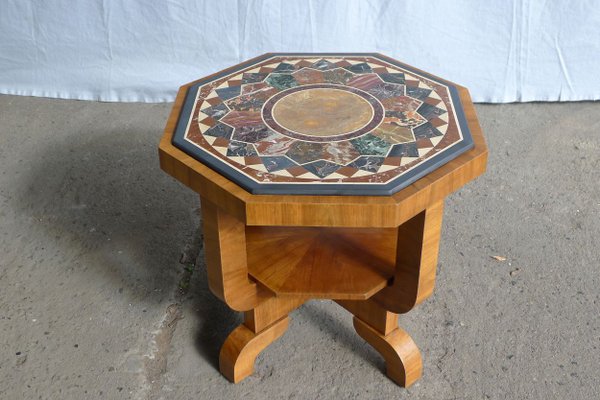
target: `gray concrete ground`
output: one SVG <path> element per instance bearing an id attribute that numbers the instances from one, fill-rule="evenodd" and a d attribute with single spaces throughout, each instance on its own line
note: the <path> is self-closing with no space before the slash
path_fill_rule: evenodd
<path id="1" fill-rule="evenodd" d="M 111 104 L 0 96 L 0 399 L 267 399 L 600 399 L 600 271 L 600 103 L 485 105 L 476 106 L 491 150 L 487 174 L 447 199 L 436 290 L 431 299 L 400 319 L 403 327 L 411 334 L 423 352 L 425 371 L 422 380 L 407 391 L 396 386 L 383 375 L 383 361 L 353 332 L 350 315 L 329 301 L 312 301 L 293 313 L 289 331 L 258 358 L 255 374 L 239 385 L 229 384 L 216 370 L 218 348 L 241 317 L 223 306 L 208 290 L 199 243 L 198 198 L 159 169 L 156 147 L 171 104 Z M 198 258 L 197 269 L 185 267 Z M 495 255 L 507 257 L 504 262 L 490 258 Z"/>

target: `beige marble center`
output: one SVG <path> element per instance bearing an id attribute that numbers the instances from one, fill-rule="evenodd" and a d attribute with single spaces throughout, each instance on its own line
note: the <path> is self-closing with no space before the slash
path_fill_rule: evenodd
<path id="1" fill-rule="evenodd" d="M 348 91 L 326 88 L 315 88 L 295 92 L 284 97 L 275 104 L 272 114 L 279 125 L 291 131 L 302 134 L 322 137 L 342 134 L 355 131 L 367 125 L 373 116 L 373 108 L 365 99 Z"/>

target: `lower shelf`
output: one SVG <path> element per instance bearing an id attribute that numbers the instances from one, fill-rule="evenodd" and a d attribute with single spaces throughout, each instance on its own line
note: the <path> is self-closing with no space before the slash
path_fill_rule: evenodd
<path id="1" fill-rule="evenodd" d="M 248 265 L 250 276 L 279 295 L 296 295 L 316 298 L 365 300 L 386 286 L 393 274 L 396 255 L 397 230 L 393 228 L 385 229 L 355 228 L 264 227 L 246 227 Z"/>

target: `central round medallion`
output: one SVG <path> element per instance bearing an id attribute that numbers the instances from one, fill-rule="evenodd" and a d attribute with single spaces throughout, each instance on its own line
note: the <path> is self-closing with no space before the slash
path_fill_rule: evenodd
<path id="1" fill-rule="evenodd" d="M 384 115 L 383 107 L 377 99 L 368 93 L 353 87 L 329 84 L 315 84 L 294 87 L 278 93 L 267 100 L 262 108 L 262 116 L 264 123 L 276 132 L 301 140 L 319 142 L 327 142 L 345 140 L 360 136 L 372 130 L 382 122 Z"/>
<path id="2" fill-rule="evenodd" d="M 306 135 L 323 137 L 344 134 L 361 129 L 370 122 L 373 116 L 373 109 L 367 100 L 351 92 L 332 88 L 314 88 L 291 93 L 275 103 L 272 114 L 276 122 L 287 130 Z"/>

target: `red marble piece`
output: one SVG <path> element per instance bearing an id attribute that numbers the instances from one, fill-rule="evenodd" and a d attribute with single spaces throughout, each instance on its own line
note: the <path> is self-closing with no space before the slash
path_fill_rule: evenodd
<path id="1" fill-rule="evenodd" d="M 303 60 L 295 64 L 297 68 L 310 67 L 312 64 L 313 63 L 307 60 Z"/>
<path id="2" fill-rule="evenodd" d="M 424 102 L 433 106 L 436 106 L 442 102 L 442 100 L 433 98 L 431 97 L 429 97 L 425 99 Z"/>
<path id="3" fill-rule="evenodd" d="M 260 155 L 270 156 L 285 155 L 289 150 L 291 146 L 297 139 L 290 138 L 274 132 L 272 133 L 274 134 L 260 141 L 255 143 L 255 147 Z"/>
<path id="4" fill-rule="evenodd" d="M 218 97 L 212 97 L 214 98 L 206 99 L 204 100 L 209 103 L 212 106 L 222 103 L 222 100 Z"/>
<path id="5" fill-rule="evenodd" d="M 347 67 L 352 65 L 351 63 L 345 60 L 342 60 L 335 63 L 335 65 L 339 67 Z"/>
<path id="6" fill-rule="evenodd" d="M 383 165 L 395 166 L 399 166 L 401 165 L 402 157 L 388 157 L 384 160 Z"/>
<path id="7" fill-rule="evenodd" d="M 416 111 L 422 103 L 422 102 L 416 99 L 406 96 L 399 96 L 385 99 L 381 101 L 386 110 L 391 111 Z"/>
<path id="8" fill-rule="evenodd" d="M 430 120 L 429 121 L 432 125 L 432 126 L 436 127 L 436 128 L 447 124 L 447 122 L 437 117 Z"/>
<path id="9" fill-rule="evenodd" d="M 324 72 L 313 69 L 308 68 L 304 68 L 292 74 L 296 80 L 300 85 L 305 84 L 321 83 L 324 82 L 323 73 Z"/>
<path id="10" fill-rule="evenodd" d="M 345 166 L 345 167 L 340 168 L 334 172 L 337 172 L 335 173 L 348 177 L 350 177 L 359 171 L 357 168 Z"/>
<path id="11" fill-rule="evenodd" d="M 286 169 L 286 171 L 290 173 L 292 176 L 296 177 L 304 174 L 310 171 L 306 170 L 303 166 L 294 166 L 296 167 L 291 167 Z"/>
<path id="12" fill-rule="evenodd" d="M 367 90 L 383 82 L 382 81 L 377 74 L 361 74 L 363 75 L 358 75 L 347 82 L 347 85 L 363 90 Z"/>
<path id="13" fill-rule="evenodd" d="M 260 125 L 263 124 L 260 112 L 256 111 L 232 111 L 220 119 L 222 123 L 223 122 L 235 128 L 240 128 L 246 126 Z"/>
<path id="14" fill-rule="evenodd" d="M 274 68 L 270 67 L 262 67 L 259 69 L 259 73 L 269 73 L 273 72 Z"/>
<path id="15" fill-rule="evenodd" d="M 215 147 L 228 147 L 230 142 L 228 139 L 221 137 L 217 137 L 215 141 L 213 142 L 212 146 Z"/>
<path id="16" fill-rule="evenodd" d="M 206 118 L 200 121 L 199 122 L 205 125 L 207 125 L 211 127 L 215 125 L 218 122 L 211 117 L 206 117 Z"/>
<path id="17" fill-rule="evenodd" d="M 416 142 L 416 144 L 419 149 L 424 148 L 428 148 L 433 147 L 433 144 L 429 138 L 421 138 L 423 139 L 418 139 Z"/>
<path id="18" fill-rule="evenodd" d="M 258 83 L 253 83 L 245 84 L 242 86 L 241 93 L 242 95 L 251 93 L 255 92 L 260 89 L 269 88 L 271 87 L 266 83 L 264 82 L 256 82 Z"/>
<path id="19" fill-rule="evenodd" d="M 232 110 L 242 111 L 246 111 L 251 110 L 256 111 L 260 110 L 260 109 L 266 100 L 273 95 L 279 92 L 278 90 L 269 86 L 259 88 L 254 91 L 247 93 L 241 95 L 225 102 L 226 105 Z"/>
<path id="20" fill-rule="evenodd" d="M 257 165 L 262 164 L 262 161 L 260 157 L 256 156 L 245 156 L 244 159 L 246 165 Z"/>

